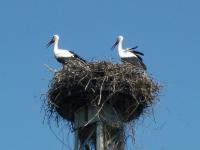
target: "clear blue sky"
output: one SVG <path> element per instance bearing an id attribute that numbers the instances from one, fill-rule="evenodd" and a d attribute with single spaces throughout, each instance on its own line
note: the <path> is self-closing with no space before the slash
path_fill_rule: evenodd
<path id="1" fill-rule="evenodd" d="M 144 61 L 147 64 L 148 70 L 156 79 L 166 86 L 160 96 L 160 101 L 154 108 L 155 123 L 152 116 L 140 121 L 136 126 L 136 133 L 135 150 L 179 150 L 198 149 L 200 146 L 199 138 L 200 132 L 200 121 L 199 117 L 200 113 L 200 87 L 200 72 L 199 68 L 200 62 L 199 58 L 200 52 L 200 2 L 197 0 L 169 0 L 165 1 L 159 0 L 141 1 L 143 0 L 127 0 L 121 1 L 115 0 L 103 0 L 99 1 L 91 0 L 84 1 L 54 0 L 1 0 L 0 5 L 0 48 L 1 52 L 0 67 L 0 96 L 1 100 L 0 115 L 0 150 L 33 150 L 37 149 L 46 150 L 62 150 L 62 145 L 51 132 L 47 125 L 42 123 L 44 114 L 40 112 L 41 103 L 40 94 L 47 91 L 48 83 L 52 76 L 42 65 L 47 64 L 58 69 L 60 66 L 53 57 L 52 48 L 46 50 L 45 46 L 46 42 L 56 33 L 60 35 L 60 47 L 74 50 L 81 56 L 88 59 L 106 59 L 113 58 L 118 59 L 117 53 L 109 50 L 118 34 L 124 35 L 125 39 L 125 46 L 130 47 L 137 45 L 139 46 L 139 50 L 145 53 Z M 59 130 L 54 128 L 55 132 L 59 132 Z M 67 133 L 67 129 L 63 131 Z M 130 145 L 128 149 L 132 149 Z"/>

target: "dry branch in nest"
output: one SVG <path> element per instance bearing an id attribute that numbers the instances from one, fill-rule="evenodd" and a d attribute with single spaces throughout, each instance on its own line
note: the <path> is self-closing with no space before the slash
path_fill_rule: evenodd
<path id="1" fill-rule="evenodd" d="M 86 64 L 77 61 L 67 62 L 61 71 L 56 72 L 49 86 L 49 90 L 47 95 L 46 108 L 47 115 L 50 119 L 52 115 L 53 116 L 60 116 L 69 121 L 73 123 L 74 121 L 74 114 L 80 107 L 85 106 L 89 106 L 98 107 L 100 110 L 104 104 L 109 103 L 112 107 L 121 122 L 126 122 L 133 121 L 139 117 L 144 111 L 148 107 L 152 105 L 155 101 L 159 91 L 160 87 L 157 83 L 142 70 L 131 64 L 126 63 L 122 64 L 114 64 L 110 62 L 101 61 L 99 62 L 93 62 Z"/>

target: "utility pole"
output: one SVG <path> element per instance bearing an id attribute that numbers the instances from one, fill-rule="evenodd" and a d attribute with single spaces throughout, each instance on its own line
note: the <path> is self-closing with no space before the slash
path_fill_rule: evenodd
<path id="1" fill-rule="evenodd" d="M 88 107 L 82 107 L 75 112 L 75 135 L 74 150 L 104 150 L 110 146 L 112 146 L 112 140 L 119 138 L 115 136 L 115 131 L 119 132 L 118 131 L 124 132 L 120 130 L 117 130 L 117 127 L 113 128 L 116 130 L 113 130 L 111 125 L 109 125 L 109 121 L 111 124 L 117 120 L 116 116 L 113 115 L 114 113 L 111 108 L 110 104 L 106 104 L 103 108 L 99 107 L 90 106 Z M 120 145 L 120 150 L 123 150 L 123 144 Z M 110 131 L 106 130 L 106 126 L 109 126 Z M 104 115 L 104 118 L 100 117 Z M 110 133 L 111 130 L 114 133 Z M 98 110 L 102 109 L 101 110 L 101 111 Z"/>

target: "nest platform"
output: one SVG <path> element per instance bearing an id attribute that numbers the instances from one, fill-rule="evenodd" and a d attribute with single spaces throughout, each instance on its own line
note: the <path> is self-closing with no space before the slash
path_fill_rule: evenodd
<path id="1" fill-rule="evenodd" d="M 138 118 L 144 112 L 146 108 L 151 106 L 156 100 L 160 87 L 152 78 L 148 76 L 146 72 L 138 67 L 128 63 L 118 64 L 114 64 L 111 62 L 102 61 L 100 62 L 91 62 L 86 64 L 76 61 L 72 61 L 64 65 L 63 69 L 55 73 L 50 83 L 49 88 L 47 95 L 47 111 L 51 117 L 53 114 L 57 114 L 68 121 L 74 123 L 74 115 L 77 110 L 83 106 L 101 108 L 103 105 L 108 104 L 112 107 L 118 118 L 123 122 L 129 122 L 134 120 Z"/>

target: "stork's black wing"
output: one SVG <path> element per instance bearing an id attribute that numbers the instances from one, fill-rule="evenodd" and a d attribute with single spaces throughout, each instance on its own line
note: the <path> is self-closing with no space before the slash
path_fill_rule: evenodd
<path id="1" fill-rule="evenodd" d="M 143 68 L 145 70 L 147 70 L 146 65 L 137 57 L 125 57 L 121 58 L 122 62 L 129 63 L 130 63 L 136 66 Z"/>
<path id="2" fill-rule="evenodd" d="M 81 61 L 86 63 L 86 60 L 85 60 L 75 53 L 72 51 L 68 51 L 74 55 L 74 59 L 75 58 L 79 60 L 81 60 Z"/>
<path id="3" fill-rule="evenodd" d="M 137 54 L 144 56 L 145 55 L 141 52 L 133 50 L 134 53 Z"/>
<path id="4" fill-rule="evenodd" d="M 127 49 L 129 50 L 129 51 L 134 53 L 135 54 L 142 55 L 143 56 L 145 55 L 141 52 L 134 50 L 138 48 L 138 46 L 136 46 L 132 48 Z"/>
<path id="5" fill-rule="evenodd" d="M 144 54 L 140 52 L 132 50 L 127 50 L 130 52 L 134 54 L 142 61 L 143 60 L 141 56 L 140 55 L 144 56 Z"/>
<path id="6" fill-rule="evenodd" d="M 130 48 L 127 50 L 133 53 L 137 56 L 138 60 L 145 71 L 147 69 L 145 63 L 144 65 L 143 60 L 141 56 L 143 56 L 145 55 L 141 52 L 135 50 L 137 47 L 138 49 L 138 46 L 134 46 L 136 47 Z"/>
<path id="7" fill-rule="evenodd" d="M 139 48 L 137 47 L 139 46 L 136 46 L 128 49 L 132 50 Z"/>
<path id="8" fill-rule="evenodd" d="M 147 70 L 147 68 L 145 64 L 143 62 L 141 57 L 139 55 L 138 59 L 139 57 L 139 61 L 142 66 L 144 70 Z"/>
<path id="9" fill-rule="evenodd" d="M 143 61 L 142 57 L 137 54 L 136 55 L 140 61 Z"/>
<path id="10" fill-rule="evenodd" d="M 128 51 L 133 52 L 135 54 L 141 55 L 144 56 L 144 54 L 143 53 L 132 49 L 128 49 Z"/>

